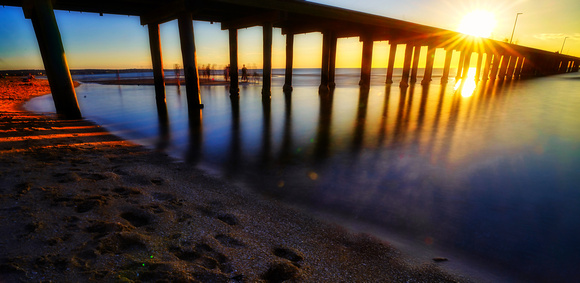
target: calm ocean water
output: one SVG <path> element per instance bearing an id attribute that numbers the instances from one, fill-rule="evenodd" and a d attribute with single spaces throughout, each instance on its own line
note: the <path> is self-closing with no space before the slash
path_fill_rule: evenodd
<path id="1" fill-rule="evenodd" d="M 504 271 L 524 282 L 572 282 L 580 278 L 580 247 L 577 243 L 580 225 L 580 73 L 475 86 L 469 80 L 457 89 L 453 80 L 442 86 L 437 75 L 429 86 L 414 85 L 406 89 L 399 88 L 397 75 L 392 86 L 384 86 L 385 70 L 373 70 L 372 87 L 367 93 L 358 89 L 359 71 L 355 69 L 337 70 L 337 88 L 332 95 L 318 95 L 319 69 L 297 69 L 294 76 L 294 90 L 290 96 L 282 93 L 283 71 L 275 70 L 271 99 L 262 99 L 260 84 L 241 84 L 239 99 L 231 99 L 226 86 L 202 86 L 201 92 L 205 110 L 187 117 L 185 87 L 167 86 L 168 122 L 161 123 L 156 111 L 153 86 L 121 86 L 85 84 L 76 89 L 83 115 L 119 135 L 221 174 L 244 182 L 261 193 L 301 207 L 313 213 L 326 215 L 376 232 L 400 236 L 424 251 L 437 251 L 436 255 L 450 258 L 450 265 L 458 255 L 483 264 L 492 270 Z M 28 102 L 28 109 L 41 112 L 54 112 L 51 96 L 44 96 Z M 144 73 L 133 76 L 144 77 L 151 75 Z"/>

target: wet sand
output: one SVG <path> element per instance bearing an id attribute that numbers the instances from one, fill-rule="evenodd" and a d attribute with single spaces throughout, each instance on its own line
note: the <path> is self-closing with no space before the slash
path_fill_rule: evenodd
<path id="1" fill-rule="evenodd" d="M 150 282 L 440 282 L 468 281 L 445 273 L 438 268 L 439 261 L 418 266 L 410 264 L 403 255 L 388 244 L 368 235 L 352 233 L 338 226 L 322 222 L 271 199 L 267 199 L 231 182 L 210 176 L 187 164 L 176 161 L 159 152 L 152 151 L 113 136 L 97 125 L 85 120 L 59 120 L 54 117 L 37 115 L 21 110 L 21 103 L 34 96 L 49 92 L 47 82 L 39 79 L 26 84 L 14 78 L 0 79 L 0 249 L 0 282 L 31 282 L 44 281 L 67 282 Z"/>

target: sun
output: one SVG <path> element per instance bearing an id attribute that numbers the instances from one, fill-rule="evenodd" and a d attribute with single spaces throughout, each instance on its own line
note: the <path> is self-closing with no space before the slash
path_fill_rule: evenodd
<path id="1" fill-rule="evenodd" d="M 482 10 L 476 10 L 471 12 L 464 16 L 459 26 L 458 31 L 465 34 L 482 37 L 490 37 L 496 25 L 496 20 L 494 14 L 488 11 Z"/>

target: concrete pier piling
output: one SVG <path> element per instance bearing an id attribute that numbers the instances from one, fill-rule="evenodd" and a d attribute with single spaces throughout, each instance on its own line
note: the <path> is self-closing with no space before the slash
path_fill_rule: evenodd
<path id="1" fill-rule="evenodd" d="M 462 68 L 461 79 L 465 80 L 466 79 L 468 78 L 469 68 L 470 70 L 470 64 L 471 60 L 472 52 L 471 50 L 466 50 L 464 56 L 463 64 Z"/>
<path id="2" fill-rule="evenodd" d="M 484 65 L 483 70 L 481 77 L 482 81 L 486 82 L 489 78 L 490 67 L 491 67 L 493 55 L 492 53 L 486 53 L 486 57 Z M 481 54 L 480 55 L 481 57 Z"/>
<path id="3" fill-rule="evenodd" d="M 480 81 L 482 68 L 483 58 L 484 53 L 478 53 L 477 58 L 476 69 L 476 73 L 474 79 L 475 82 L 479 82 Z"/>
<path id="4" fill-rule="evenodd" d="M 446 52 L 444 66 L 442 75 L 441 80 L 441 84 L 446 84 L 448 81 L 448 79 L 450 71 L 451 62 L 453 54 L 453 50 L 451 49 L 447 49 Z"/>
<path id="5" fill-rule="evenodd" d="M 434 45 L 428 45 L 428 48 L 426 61 L 426 65 L 424 73 L 423 79 L 421 82 L 422 85 L 427 85 L 432 81 L 433 65 L 434 65 L 435 53 L 436 49 Z"/>
<path id="6" fill-rule="evenodd" d="M 159 24 L 149 24 L 148 26 L 150 47 L 154 79 L 155 93 L 156 102 L 158 111 L 165 112 L 167 111 L 165 86 L 163 64 L 160 39 Z M 162 113 L 161 113 L 163 115 L 167 115 Z"/>
<path id="7" fill-rule="evenodd" d="M 361 76 L 359 84 L 362 88 L 369 88 L 370 86 L 372 63 L 373 42 L 369 36 L 361 36 L 361 40 L 363 43 L 362 57 L 361 68 Z"/>
<path id="8" fill-rule="evenodd" d="M 506 73 L 506 75 L 505 79 L 508 80 L 512 80 L 514 75 L 516 64 L 518 57 L 514 56 L 511 56 L 510 58 L 510 62 L 508 63 L 508 67 Z"/>
<path id="9" fill-rule="evenodd" d="M 323 94 L 329 92 L 329 77 L 330 59 L 331 31 L 327 31 L 323 33 L 322 52 L 321 75 L 321 82 L 319 88 L 319 93 Z"/>
<path id="10" fill-rule="evenodd" d="M 497 53 L 494 53 L 491 70 L 490 75 L 490 77 L 489 75 L 491 81 L 495 81 L 497 79 L 500 63 L 502 59 L 502 55 Z"/>
<path id="11" fill-rule="evenodd" d="M 294 50 L 293 52 L 294 42 L 294 34 L 288 33 L 290 34 L 286 34 L 286 58 L 285 79 L 285 83 L 283 87 L 283 92 L 289 92 L 293 90 L 292 86 L 293 64 L 293 56 Z"/>
<path id="12" fill-rule="evenodd" d="M 459 60 L 458 66 L 457 67 L 455 80 L 457 81 L 462 78 L 463 71 L 464 67 L 464 63 L 466 58 L 466 54 L 465 50 L 461 50 Z"/>
<path id="13" fill-rule="evenodd" d="M 31 0 L 25 2 L 23 9 L 26 18 L 31 20 L 35 32 L 44 66 L 51 90 L 57 114 L 61 117 L 67 119 L 78 119 L 82 118 L 69 68 L 66 58 L 59 29 L 55 17 L 51 0 Z"/>
<path id="14" fill-rule="evenodd" d="M 230 62 L 229 71 L 230 73 L 228 74 L 230 82 L 230 95 L 239 95 L 239 90 L 238 71 L 239 67 L 238 66 L 238 32 L 236 28 L 231 28 L 228 30 L 229 36 L 229 56 Z"/>
<path id="15" fill-rule="evenodd" d="M 387 73 L 386 80 L 386 84 L 392 84 L 393 82 L 392 78 L 393 76 L 395 59 L 397 47 L 397 44 L 391 41 L 390 44 L 389 55 L 388 60 Z"/>
<path id="16" fill-rule="evenodd" d="M 412 61 L 413 51 L 413 47 L 414 47 L 412 43 L 407 43 L 406 45 L 405 52 L 403 68 L 401 81 L 400 83 L 400 87 L 407 87 L 409 86 L 409 82 L 410 70 Z"/>
<path id="17" fill-rule="evenodd" d="M 272 23 L 267 22 L 262 25 L 263 29 L 263 79 L 262 96 L 270 96 L 271 94 L 272 67 L 272 27 L 273 29 Z"/>
<path id="18" fill-rule="evenodd" d="M 335 80 L 336 76 L 336 66 L 337 38 L 334 32 L 330 35 L 329 65 L 328 84 L 329 90 L 333 90 L 336 86 Z"/>
<path id="19" fill-rule="evenodd" d="M 510 55 L 506 54 L 504 54 L 501 62 L 499 71 L 497 75 L 497 79 L 500 81 L 504 80 L 506 77 L 507 71 L 511 57 Z"/>
<path id="20" fill-rule="evenodd" d="M 417 79 L 419 65 L 419 61 L 421 52 L 421 45 L 416 45 L 415 47 L 414 45 L 413 59 L 411 73 L 410 79 L 410 83 L 412 84 L 416 83 Z"/>
<path id="21" fill-rule="evenodd" d="M 201 103 L 201 100 L 199 84 L 199 78 L 197 64 L 197 56 L 195 46 L 193 24 L 191 14 L 186 12 L 181 14 L 178 19 L 178 23 L 184 71 L 186 88 L 188 108 L 191 112 L 204 107 Z"/>

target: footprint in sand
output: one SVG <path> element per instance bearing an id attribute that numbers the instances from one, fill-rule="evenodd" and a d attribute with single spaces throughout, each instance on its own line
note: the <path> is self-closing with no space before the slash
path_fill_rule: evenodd
<path id="1" fill-rule="evenodd" d="M 169 193 L 156 192 L 152 194 L 153 198 L 157 199 L 155 200 L 166 201 L 173 201 L 177 198 L 174 195 Z"/>
<path id="2" fill-rule="evenodd" d="M 116 232 L 104 238 L 100 241 L 99 245 L 96 250 L 102 254 L 111 253 L 118 254 L 124 252 L 133 252 L 148 251 L 147 244 L 146 244 L 149 240 L 144 236 L 140 234 L 136 233 L 124 232 Z"/>
<path id="3" fill-rule="evenodd" d="M 210 204 L 212 205 L 202 206 L 198 207 L 198 210 L 204 214 L 204 215 L 215 218 L 231 226 L 238 225 L 239 221 L 235 215 L 228 213 L 224 213 L 218 212 L 223 209 L 221 204 L 214 204 L 216 205 Z"/>
<path id="4" fill-rule="evenodd" d="M 156 185 L 161 185 L 165 183 L 165 180 L 161 178 L 154 178 L 150 180 L 150 182 Z"/>
<path id="5" fill-rule="evenodd" d="M 210 270 L 215 270 L 219 269 L 220 272 L 227 273 L 232 273 L 234 270 L 229 263 L 229 259 L 224 255 L 216 251 L 207 244 L 197 244 L 194 248 L 188 247 L 176 247 L 174 246 L 167 249 L 181 260 L 187 261 L 192 263 L 203 267 Z"/>
<path id="6" fill-rule="evenodd" d="M 112 191 L 118 195 L 115 197 L 128 197 L 132 195 L 138 195 L 142 193 L 137 189 L 128 187 L 118 187 L 112 190 Z"/>
<path id="7" fill-rule="evenodd" d="M 106 204 L 106 200 L 104 197 L 100 196 L 92 196 L 87 199 L 77 199 L 76 202 L 75 211 L 78 213 L 84 213 L 93 210 L 94 208 L 102 206 Z"/>
<path id="8" fill-rule="evenodd" d="M 233 226 L 238 224 L 239 223 L 237 219 L 234 215 L 230 214 L 218 214 L 216 218 L 229 225 Z"/>
<path id="9" fill-rule="evenodd" d="M 96 221 L 89 221 L 93 223 L 84 229 L 85 232 L 92 234 L 94 234 L 93 238 L 98 239 L 103 237 L 111 233 L 116 232 L 126 231 L 130 230 L 129 226 L 126 226 L 119 223 L 110 222 L 106 222 L 98 220 Z"/>
<path id="10" fill-rule="evenodd" d="M 268 282 L 284 282 L 284 281 L 298 278 L 300 274 L 300 269 L 292 264 L 285 262 L 277 262 L 270 265 L 269 269 L 262 275 L 262 279 L 266 280 Z"/>
<path id="11" fill-rule="evenodd" d="M 292 262 L 296 263 L 303 260 L 303 257 L 300 255 L 295 251 L 291 249 L 282 247 L 278 247 L 273 250 L 273 254 L 277 256 L 278 257 L 286 259 L 291 261 Z"/>
<path id="12" fill-rule="evenodd" d="M 182 260 L 186 261 L 193 262 L 200 258 L 201 256 L 196 250 L 187 248 L 185 249 L 178 247 L 173 247 L 169 248 L 170 253 L 171 252 L 177 257 Z"/>
<path id="13" fill-rule="evenodd" d="M 232 248 L 238 248 L 243 247 L 246 245 L 244 243 L 230 236 L 222 234 L 219 234 L 214 237 L 217 240 L 224 246 Z"/>
<path id="14" fill-rule="evenodd" d="M 282 282 L 288 280 L 295 279 L 299 277 L 301 271 L 299 262 L 303 260 L 303 256 L 302 256 L 297 252 L 289 248 L 282 247 L 278 247 L 273 250 L 273 255 L 287 260 L 291 262 L 283 261 L 278 261 L 270 265 L 269 269 L 262 275 L 262 279 L 266 280 L 268 282 Z"/>
<path id="15" fill-rule="evenodd" d="M 104 180 L 108 178 L 106 175 L 95 173 L 83 173 L 79 174 L 82 178 L 97 181 Z"/>
<path id="16" fill-rule="evenodd" d="M 90 211 L 98 207 L 106 205 L 107 201 L 106 197 L 99 195 L 93 195 L 91 196 L 59 196 L 52 199 L 52 204 L 55 206 L 74 207 L 75 212 L 80 213 L 85 213 Z"/>
<path id="17" fill-rule="evenodd" d="M 150 214 L 144 211 L 136 210 L 132 211 L 127 211 L 120 214 L 120 217 L 126 220 L 132 225 L 135 227 L 139 227 L 147 225 L 151 223 L 152 221 L 153 215 Z"/>

